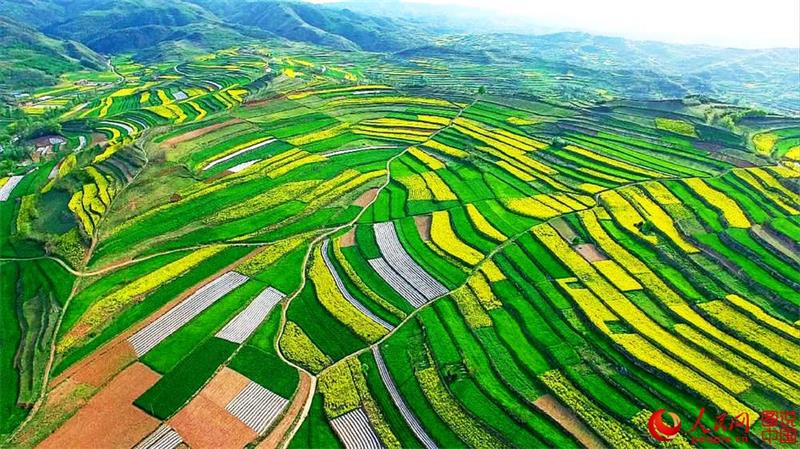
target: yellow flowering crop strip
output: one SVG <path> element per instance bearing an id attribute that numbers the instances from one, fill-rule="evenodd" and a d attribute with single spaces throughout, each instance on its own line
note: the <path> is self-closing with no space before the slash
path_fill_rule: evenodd
<path id="1" fill-rule="evenodd" d="M 334 255 L 342 268 L 350 279 L 360 291 L 394 315 L 401 319 L 406 317 L 406 313 L 399 309 L 395 306 L 373 291 L 362 279 L 356 272 L 347 259 L 341 249 L 340 240 L 336 239 L 333 244 Z"/>
<path id="2" fill-rule="evenodd" d="M 471 447 L 490 449 L 497 449 L 507 447 L 491 433 L 485 429 L 481 423 L 465 412 L 444 386 L 435 367 L 431 366 L 415 372 L 421 388 L 432 407 L 447 425 L 452 430 Z"/>
<path id="3" fill-rule="evenodd" d="M 317 198 L 334 190 L 338 186 L 340 186 L 357 177 L 360 173 L 358 170 L 348 169 L 333 177 L 320 183 L 312 190 L 297 198 L 304 202 L 310 202 Z"/>
<path id="4" fill-rule="evenodd" d="M 381 105 L 385 104 L 398 105 L 420 105 L 435 106 L 447 108 L 453 108 L 466 106 L 439 99 L 419 97 L 395 96 L 375 96 L 359 98 L 358 96 L 351 96 L 346 98 L 336 99 L 328 103 L 328 106 L 335 107 L 366 105 Z"/>
<path id="5" fill-rule="evenodd" d="M 211 215 L 204 218 L 203 222 L 209 224 L 216 224 L 234 220 L 250 216 L 254 214 L 274 207 L 297 198 L 304 193 L 309 191 L 320 183 L 316 180 L 306 180 L 308 181 L 287 182 L 265 192 L 250 198 L 242 202 L 221 210 Z"/>
<path id="6" fill-rule="evenodd" d="M 753 167 L 748 169 L 748 172 L 752 174 L 771 190 L 778 192 L 783 196 L 789 199 L 791 203 L 798 204 L 800 203 L 800 195 L 797 194 L 784 186 L 774 177 L 767 171 L 759 167 Z"/>
<path id="7" fill-rule="evenodd" d="M 626 162 L 611 158 L 595 152 L 591 151 L 572 145 L 568 145 L 564 148 L 573 153 L 584 157 L 610 166 L 653 178 L 661 178 L 665 176 L 661 173 L 645 168 L 630 164 Z"/>
<path id="8" fill-rule="evenodd" d="M 774 147 L 778 140 L 778 136 L 774 133 L 770 132 L 763 132 L 753 136 L 752 139 L 753 144 L 758 154 L 765 155 L 770 155 Z"/>
<path id="9" fill-rule="evenodd" d="M 590 175 L 594 177 L 609 181 L 618 184 L 625 184 L 631 181 L 627 179 L 622 177 L 621 177 L 608 174 L 594 169 L 589 167 L 577 167 L 576 170 L 577 171 Z"/>
<path id="10" fill-rule="evenodd" d="M 86 234 L 90 236 L 93 234 L 94 229 L 94 225 L 92 220 L 83 207 L 83 191 L 78 191 L 73 194 L 68 203 L 68 208 L 74 213 Z"/>
<path id="11" fill-rule="evenodd" d="M 607 234 L 600 224 L 596 213 L 605 209 L 600 208 L 596 210 L 579 212 L 578 215 L 581 219 L 585 228 L 593 239 L 597 242 L 601 249 L 613 259 L 626 268 L 630 272 L 636 275 L 644 273 L 651 273 L 648 267 L 637 258 L 631 254 L 623 247 Z"/>
<path id="12" fill-rule="evenodd" d="M 309 207 L 314 208 L 331 203 L 351 193 L 368 182 L 385 177 L 386 173 L 386 170 L 377 170 L 360 174 L 356 177 L 341 185 L 315 198 L 309 203 Z"/>
<path id="13" fill-rule="evenodd" d="M 577 275 L 579 279 L 613 311 L 641 334 L 656 342 L 674 356 L 697 368 L 701 372 L 718 381 L 734 394 L 741 393 L 751 386 L 747 380 L 710 360 L 706 355 L 689 347 L 683 342 L 662 328 L 615 288 L 599 276 L 591 264 L 572 249 L 549 224 L 540 224 L 532 229 L 533 234 L 560 260 Z"/>
<path id="14" fill-rule="evenodd" d="M 102 174 L 93 166 L 88 166 L 85 170 L 87 174 L 91 176 L 97 186 L 98 190 L 98 194 L 101 200 L 106 206 L 110 205 L 111 201 L 111 197 L 113 196 L 114 192 L 113 188 L 109 186 L 108 179 Z"/>
<path id="15" fill-rule="evenodd" d="M 637 235 L 652 244 L 658 244 L 658 239 L 656 236 L 646 235 L 641 232 L 638 226 L 644 223 L 644 219 L 628 201 L 620 195 L 617 191 L 609 190 L 600 195 L 601 201 L 606 205 L 609 212 L 622 227 L 633 234 Z"/>
<path id="16" fill-rule="evenodd" d="M 784 201 L 785 200 L 772 191 L 765 188 L 748 170 L 740 168 L 735 168 L 731 171 L 739 178 L 755 189 L 764 196 L 769 199 L 788 213 L 792 215 L 798 215 L 800 212 L 796 208 Z"/>
<path id="17" fill-rule="evenodd" d="M 522 169 L 515 166 L 505 160 L 503 160 L 496 162 L 497 166 L 505 170 L 515 177 L 523 181 L 528 182 L 534 181 L 536 178 L 528 172 L 530 169 Z"/>
<path id="18" fill-rule="evenodd" d="M 373 126 L 395 128 L 409 128 L 423 130 L 434 131 L 442 128 L 441 126 L 435 123 L 431 123 L 423 121 L 418 121 L 385 117 L 383 118 L 370 119 L 362 121 L 361 123 L 368 126 Z"/>
<path id="19" fill-rule="evenodd" d="M 427 141 L 429 134 L 413 133 L 408 131 L 394 130 L 390 128 L 377 128 L 371 127 L 357 126 L 352 128 L 351 129 L 352 133 L 356 134 L 389 139 L 414 142 L 421 143 Z"/>
<path id="20" fill-rule="evenodd" d="M 388 330 L 359 311 L 341 294 L 332 275 L 326 266 L 322 258 L 321 248 L 319 246 L 314 252 L 313 259 L 309 273 L 311 279 L 315 287 L 317 297 L 320 303 L 337 319 L 367 341 L 372 342 L 376 341 L 388 333 Z"/>
<path id="21" fill-rule="evenodd" d="M 287 98 L 291 100 L 296 100 L 305 98 L 309 96 L 333 93 L 345 93 L 364 90 L 390 90 L 391 86 L 376 84 L 371 85 L 362 85 L 333 88 L 303 91 L 292 93 L 287 95 Z"/>
<path id="22" fill-rule="evenodd" d="M 283 175 L 299 167 L 318 162 L 323 162 L 328 159 L 322 155 L 306 153 L 304 151 L 305 155 L 301 158 L 280 166 L 271 170 L 266 173 L 267 176 L 274 179 Z"/>
<path id="23" fill-rule="evenodd" d="M 307 134 L 293 137 L 286 139 L 287 142 L 295 146 L 299 146 L 308 144 L 335 137 L 348 129 L 350 125 L 347 123 L 340 123 L 324 129 Z"/>
<path id="24" fill-rule="evenodd" d="M 427 200 L 431 200 L 433 197 L 424 178 L 416 174 L 392 178 L 395 180 L 405 187 L 405 188 L 408 193 L 408 201 Z"/>
<path id="25" fill-rule="evenodd" d="M 360 407 L 361 401 L 358 391 L 353 381 L 348 363 L 344 361 L 332 366 L 323 373 L 319 378 L 319 391 L 322 395 L 324 400 L 324 410 L 329 419 L 335 418 Z"/>
<path id="26" fill-rule="evenodd" d="M 719 300 L 702 303 L 699 305 L 701 309 L 746 339 L 755 343 L 763 347 L 769 348 L 773 353 L 778 354 L 783 358 L 795 365 L 800 365 L 800 346 L 795 342 L 785 338 L 762 326 L 735 310 L 727 304 Z"/>
<path id="27" fill-rule="evenodd" d="M 612 283 L 616 287 L 623 292 L 628 291 L 641 290 L 642 286 L 634 279 L 618 264 L 612 260 L 602 260 L 591 263 L 592 265 Z"/>
<path id="28" fill-rule="evenodd" d="M 443 250 L 454 257 L 470 265 L 477 265 L 484 258 L 483 254 L 461 241 L 454 232 L 451 226 L 449 215 L 447 211 L 435 211 L 432 213 L 431 234 L 431 238 L 433 242 Z"/>
<path id="29" fill-rule="evenodd" d="M 416 147 L 410 147 L 408 150 L 409 153 L 432 170 L 436 170 L 444 168 L 446 166 L 441 161 Z"/>
<path id="30" fill-rule="evenodd" d="M 702 179 L 696 178 L 684 179 L 684 183 L 692 189 L 696 193 L 709 205 L 719 210 L 727 224 L 732 227 L 743 228 L 749 228 L 751 223 L 736 202 L 723 193 L 709 187 Z"/>
<path id="31" fill-rule="evenodd" d="M 493 261 L 490 259 L 484 262 L 481 266 L 480 271 L 485 275 L 489 282 L 498 282 L 506 279 L 505 275 Z"/>
<path id="32" fill-rule="evenodd" d="M 558 216 L 559 212 L 545 205 L 536 199 L 529 197 L 523 198 L 503 198 L 501 200 L 506 207 L 512 211 L 521 215 L 532 217 L 544 220 Z"/>
<path id="33" fill-rule="evenodd" d="M 465 207 L 469 218 L 472 223 L 481 234 L 498 242 L 502 242 L 508 239 L 507 237 L 493 226 L 480 212 L 474 204 L 467 204 Z"/>
<path id="34" fill-rule="evenodd" d="M 424 147 L 433 149 L 434 150 L 447 155 L 458 158 L 466 158 L 469 153 L 460 149 L 455 148 L 448 145 L 443 144 L 434 140 L 427 140 L 423 145 Z"/>
<path id="35" fill-rule="evenodd" d="M 467 284 L 473 292 L 483 308 L 487 310 L 493 310 L 502 307 L 502 303 L 494 294 L 488 281 L 481 271 L 477 271 L 467 279 Z"/>
<path id="36" fill-rule="evenodd" d="M 313 372 L 318 372 L 331 364 L 332 360 L 317 347 L 297 324 L 291 321 L 287 321 L 280 339 L 279 343 L 281 350 L 286 356 L 289 359 L 297 362 Z"/>
<path id="37" fill-rule="evenodd" d="M 800 339 L 800 329 L 797 328 L 766 313 L 758 306 L 738 295 L 730 294 L 725 299 L 740 309 L 744 310 L 758 321 L 766 325 L 776 329 L 796 339 Z"/>
<path id="38" fill-rule="evenodd" d="M 716 384 L 703 377 L 690 368 L 676 361 L 639 335 L 629 334 L 614 334 L 610 337 L 635 358 L 655 369 L 666 373 L 685 386 L 693 390 L 730 415 L 735 416 L 743 412 L 749 414 L 751 425 L 759 419 L 759 415 Z"/>
<path id="39" fill-rule="evenodd" d="M 421 174 L 427 186 L 433 194 L 433 198 L 437 201 L 454 201 L 459 200 L 455 194 L 443 180 L 433 171 L 429 171 Z"/>
<path id="40" fill-rule="evenodd" d="M 252 277 L 260 273 L 280 259 L 311 239 L 310 233 L 295 236 L 269 244 L 265 249 L 242 264 L 237 267 L 236 271 L 246 276 Z"/>
<path id="41" fill-rule="evenodd" d="M 677 229 L 671 217 L 657 204 L 648 197 L 640 192 L 636 187 L 631 186 L 620 190 L 637 205 L 648 220 L 678 246 L 682 250 L 688 253 L 695 253 L 699 251 L 696 247 L 687 241 Z"/>
<path id="42" fill-rule="evenodd" d="M 205 118 L 207 114 L 207 111 L 194 101 L 189 101 L 185 104 L 187 104 L 198 113 L 198 114 L 194 120 L 199 121 Z"/>
<path id="43" fill-rule="evenodd" d="M 507 146 L 513 147 L 524 152 L 529 152 L 546 148 L 547 144 L 524 136 L 512 133 L 502 129 L 487 129 L 481 124 L 472 120 L 460 117 L 454 120 L 457 129 L 463 133 L 484 142 L 501 150 Z M 503 146 L 497 146 L 498 143 Z"/>
<path id="44" fill-rule="evenodd" d="M 662 117 L 658 117 L 654 119 L 656 128 L 672 132 L 690 137 L 697 137 L 697 133 L 693 124 L 687 121 L 678 119 L 671 119 Z"/>
<path id="45" fill-rule="evenodd" d="M 98 114 L 98 118 L 102 118 L 106 117 L 113 103 L 113 96 L 109 96 L 101 100 L 101 108 Z"/>
<path id="46" fill-rule="evenodd" d="M 450 124 L 451 120 L 450 118 L 432 115 L 419 114 L 417 117 L 419 121 L 431 123 L 441 125 L 446 125 Z"/>
<path id="47" fill-rule="evenodd" d="M 57 346 L 58 353 L 63 353 L 80 343 L 84 338 L 108 323 L 122 311 L 134 303 L 142 296 L 185 273 L 224 249 L 224 245 L 213 245 L 196 250 L 191 253 L 152 272 L 136 279 L 97 301 L 84 313 L 72 329 L 62 339 Z"/>
<path id="48" fill-rule="evenodd" d="M 674 330 L 685 338 L 710 351 L 728 365 L 735 367 L 750 379 L 760 384 L 764 387 L 780 395 L 791 403 L 800 403 L 800 389 L 792 386 L 783 381 L 772 373 L 770 373 L 709 338 L 688 325 L 680 323 L 675 325 Z"/>
<path id="49" fill-rule="evenodd" d="M 580 391 L 557 369 L 553 369 L 538 376 L 541 381 L 550 389 L 561 402 L 571 409 L 595 431 L 615 449 L 632 449 L 653 448 L 653 446 L 644 441 L 637 432 L 621 423 L 606 413 Z"/>

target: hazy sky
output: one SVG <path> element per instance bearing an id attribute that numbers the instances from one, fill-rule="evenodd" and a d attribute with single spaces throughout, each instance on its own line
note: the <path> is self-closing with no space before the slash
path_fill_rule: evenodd
<path id="1" fill-rule="evenodd" d="M 750 48 L 773 47 L 800 47 L 800 0 L 670 0 L 664 1 L 636 0 L 456 0 L 401 0 L 406 3 L 454 4 L 489 9 L 516 16 L 529 16 L 538 24 L 573 30 L 578 30 L 601 34 L 679 43 L 702 43 L 714 45 Z M 332 0 L 313 0 L 317 2 L 326 2 Z"/>

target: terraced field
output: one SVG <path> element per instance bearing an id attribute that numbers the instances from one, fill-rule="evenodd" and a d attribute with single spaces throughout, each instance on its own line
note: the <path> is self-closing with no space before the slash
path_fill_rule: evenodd
<path id="1" fill-rule="evenodd" d="M 2 430 L 13 447 L 78 447 L 105 433 L 118 434 L 118 447 L 279 447 L 401 448 L 576 447 L 643 448 L 661 445 L 646 430 L 652 411 L 672 410 L 685 426 L 670 446 L 692 446 L 691 426 L 703 406 L 702 426 L 713 428 L 718 414 L 748 419 L 749 428 L 733 427 L 729 447 L 747 447 L 737 436 L 767 446 L 790 447 L 764 439 L 763 410 L 795 410 L 800 399 L 800 125 L 796 119 L 775 116 L 743 118 L 733 130 L 706 121 L 708 110 L 727 106 L 676 101 L 583 103 L 483 94 L 476 89 L 448 89 L 451 79 L 431 73 L 427 88 L 409 89 L 403 67 L 385 67 L 379 80 L 335 55 L 243 48 L 153 67 L 121 63 L 123 81 L 63 116 L 67 146 L 78 149 L 1 181 L 3 297 L 2 358 Z M 111 428 L 88 426 L 102 416 Z M 137 394 L 120 400 L 122 389 Z"/>

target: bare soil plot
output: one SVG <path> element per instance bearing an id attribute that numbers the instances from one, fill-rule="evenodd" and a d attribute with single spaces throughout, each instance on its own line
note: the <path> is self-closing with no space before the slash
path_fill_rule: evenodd
<path id="1" fill-rule="evenodd" d="M 53 385 L 56 386 L 70 377 L 74 382 L 92 385 L 95 387 L 100 387 L 107 383 L 111 378 L 125 367 L 136 360 L 136 356 L 129 344 L 118 344 L 98 351 L 97 356 L 90 359 L 84 364 L 78 364 L 68 369 L 61 374 L 54 380 Z"/>
<path id="2" fill-rule="evenodd" d="M 545 394 L 534 402 L 535 406 L 559 423 L 564 429 L 572 435 L 585 447 L 592 449 L 597 449 L 606 447 L 602 441 L 570 410 L 549 394 Z"/>
<path id="3" fill-rule="evenodd" d="M 169 425 L 179 433 L 185 442 L 193 449 L 234 449 L 242 448 L 258 435 L 238 419 L 226 411 L 224 407 L 219 405 L 202 392 L 194 398 L 176 415 L 169 421 Z"/>
<path id="4" fill-rule="evenodd" d="M 255 449 L 277 449 L 287 436 L 287 432 L 291 429 L 293 425 L 302 412 L 311 392 L 312 384 L 312 378 L 307 374 L 301 371 L 299 384 L 294 396 L 291 401 L 283 416 L 277 424 L 261 443 Z"/>
<path id="5" fill-rule="evenodd" d="M 108 139 L 104 134 L 100 133 L 94 133 L 90 136 L 92 137 L 91 141 L 90 146 L 101 145 L 107 142 L 109 140 Z"/>
<path id="6" fill-rule="evenodd" d="M 413 217 L 418 231 L 422 240 L 427 241 L 431 240 L 431 215 L 418 215 Z"/>
<path id="7" fill-rule="evenodd" d="M 237 117 L 223 122 L 201 128 L 169 139 L 163 142 L 162 146 L 175 146 L 178 144 L 197 138 L 214 131 L 237 123 L 241 123 L 243 121 Z"/>
<path id="8" fill-rule="evenodd" d="M 340 247 L 349 247 L 355 245 L 355 234 L 356 226 L 353 226 L 348 232 L 341 236 L 340 241 Z"/>
<path id="9" fill-rule="evenodd" d="M 128 449 L 156 429 L 161 422 L 133 405 L 135 399 L 159 380 L 159 375 L 141 363 L 135 363 L 127 368 L 116 377 L 71 418 L 39 445 L 38 449 L 91 449 L 95 448 L 112 449 Z"/>
<path id="10" fill-rule="evenodd" d="M 573 247 L 574 250 L 583 256 L 586 261 L 591 262 L 595 262 L 605 260 L 608 258 L 593 244 L 586 243 L 588 244 L 580 244 Z"/>
<path id="11" fill-rule="evenodd" d="M 361 195 L 353 203 L 353 205 L 361 207 L 365 207 L 369 205 L 377 196 L 379 192 L 379 188 L 371 188 L 366 191 Z"/>
<path id="12" fill-rule="evenodd" d="M 237 372 L 225 366 L 216 376 L 214 376 L 200 393 L 219 406 L 223 408 L 243 389 L 249 384 L 249 379 Z"/>

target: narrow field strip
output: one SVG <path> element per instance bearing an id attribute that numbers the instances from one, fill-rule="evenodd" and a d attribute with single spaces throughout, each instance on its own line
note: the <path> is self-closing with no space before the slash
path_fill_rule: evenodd
<path id="1" fill-rule="evenodd" d="M 226 406 L 226 410 L 256 432 L 261 433 L 271 426 L 271 425 L 289 403 L 289 401 L 256 383 L 251 381 L 248 385 L 239 392 Z"/>
<path id="2" fill-rule="evenodd" d="M 378 436 L 370 424 L 366 414 L 362 408 L 358 408 L 331 420 L 330 419 L 331 426 L 345 445 L 346 449 L 380 449 L 383 447 Z"/>
<path id="3" fill-rule="evenodd" d="M 369 264 L 378 274 L 385 281 L 396 291 L 414 307 L 418 308 L 426 304 L 427 299 L 410 284 L 390 266 L 384 258 L 380 257 L 379 258 L 367 260 Z"/>
<path id="4" fill-rule="evenodd" d="M 248 168 L 254 164 L 261 161 L 260 159 L 255 159 L 257 160 L 252 160 L 241 163 L 234 166 L 228 169 L 227 171 L 233 173 L 237 173 L 242 171 Z"/>
<path id="5" fill-rule="evenodd" d="M 10 177 L 0 188 L 0 202 L 4 202 L 8 200 L 9 197 L 13 190 L 22 179 L 24 176 L 20 175 L 16 175 Z"/>
<path id="6" fill-rule="evenodd" d="M 242 311 L 222 328 L 216 335 L 216 337 L 240 344 L 247 340 L 253 332 L 263 321 L 268 315 L 274 306 L 284 298 L 285 294 L 271 287 L 267 287 Z"/>
<path id="7" fill-rule="evenodd" d="M 330 240 L 328 239 L 323 242 L 321 251 L 322 253 L 322 257 L 327 268 L 334 280 L 339 291 L 346 300 L 362 313 L 378 324 L 389 330 L 393 330 L 394 326 L 377 316 L 359 301 L 351 295 L 349 291 L 346 288 L 338 273 L 330 260 L 327 252 Z"/>
<path id="8" fill-rule="evenodd" d="M 228 155 L 215 160 L 211 162 L 203 168 L 203 172 L 204 171 L 208 170 L 217 165 L 223 163 L 240 155 L 262 147 L 274 142 L 277 139 L 268 139 L 266 140 L 237 151 Z"/>
<path id="9" fill-rule="evenodd" d="M 230 291 L 247 281 L 247 277 L 231 270 L 209 283 L 190 296 L 158 319 L 129 338 L 128 342 L 132 345 L 136 353 L 140 357 L 149 351 L 162 341 Z"/>
<path id="10" fill-rule="evenodd" d="M 174 449 L 184 442 L 180 436 L 176 431 L 166 424 L 163 424 L 152 433 L 133 448 L 134 449 Z"/>
<path id="11" fill-rule="evenodd" d="M 406 404 L 396 386 L 386 366 L 377 344 L 372 347 L 372 352 L 375 359 L 382 382 L 387 389 L 395 405 L 410 428 L 419 441 L 424 445 L 426 449 L 437 449 L 437 445 L 426 432 L 416 417 Z"/>
<path id="12" fill-rule="evenodd" d="M 383 256 L 388 264 L 403 278 L 405 279 L 425 296 L 425 300 L 429 300 L 445 294 L 449 291 L 442 284 L 427 273 L 411 257 L 405 250 L 400 242 L 393 222 L 375 223 L 373 226 L 377 243 Z"/>

